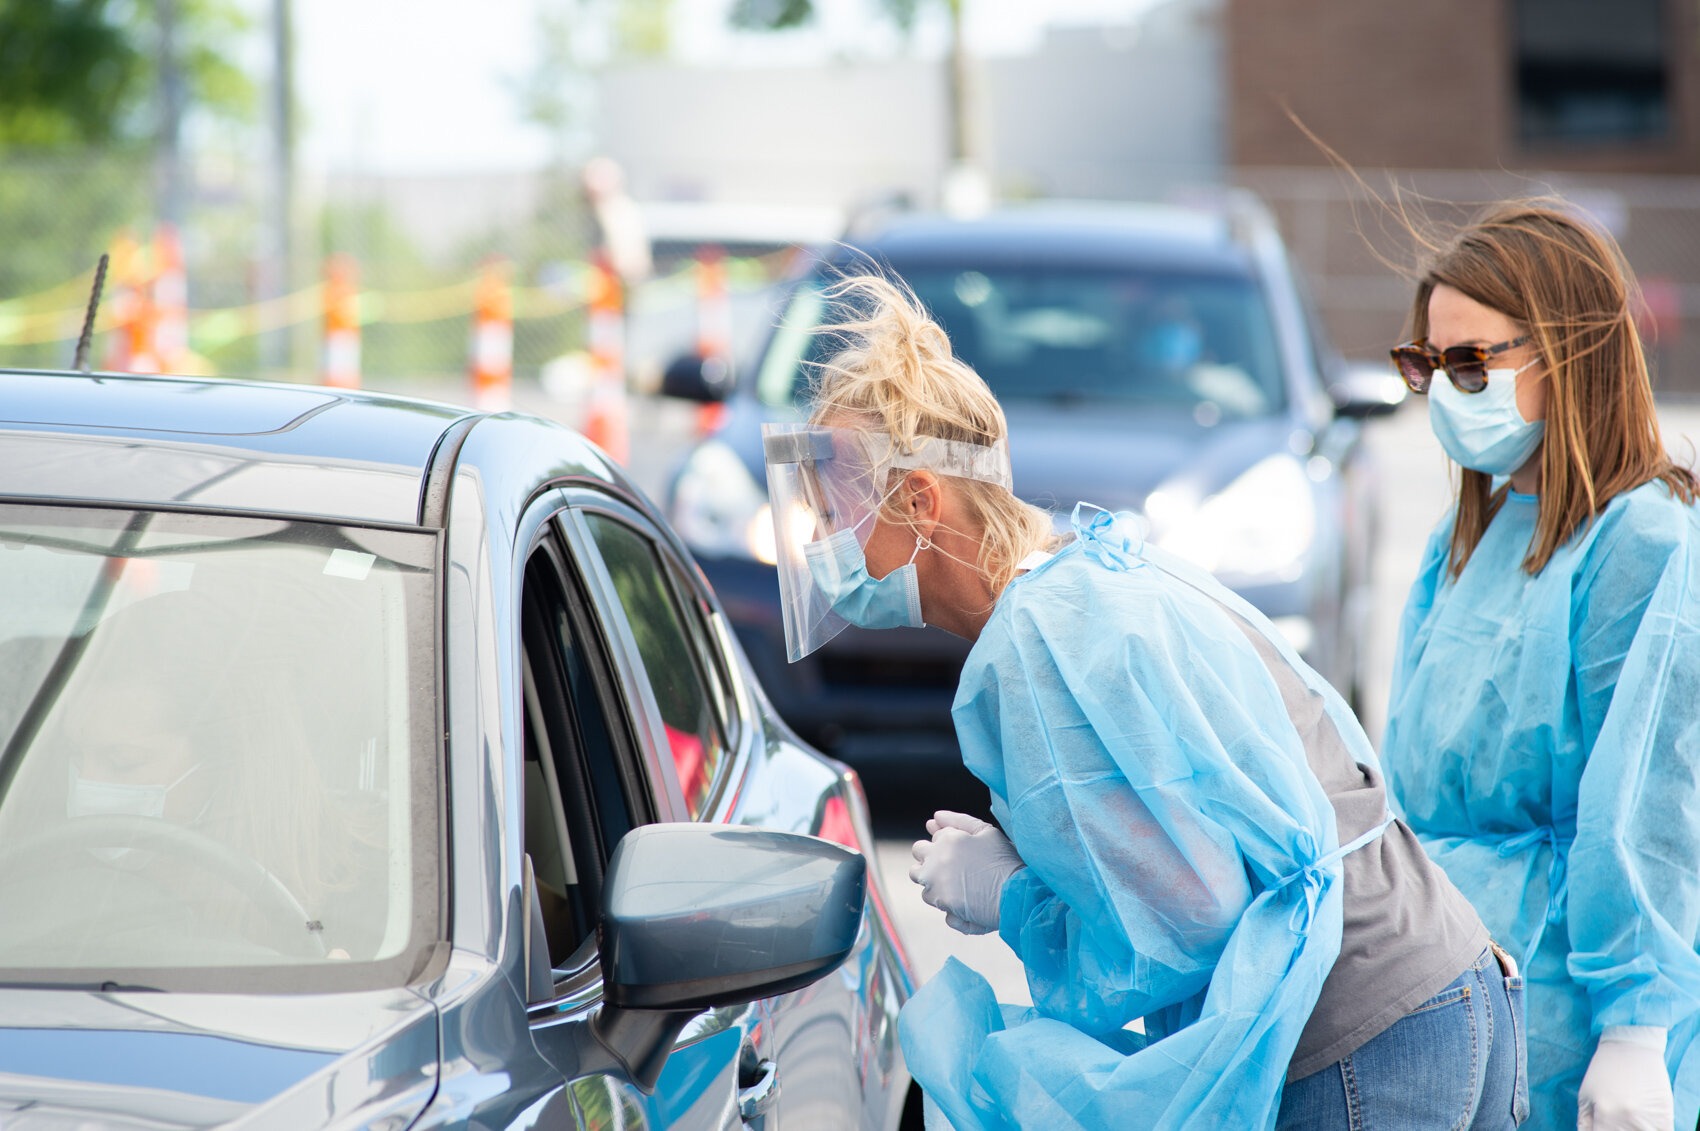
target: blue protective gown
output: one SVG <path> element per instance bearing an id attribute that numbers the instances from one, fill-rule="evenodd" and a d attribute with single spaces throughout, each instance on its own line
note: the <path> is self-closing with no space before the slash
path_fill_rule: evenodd
<path id="1" fill-rule="evenodd" d="M 1403 617 L 1383 752 L 1391 790 L 1407 821 L 1502 944 L 1525 959 L 1532 1128 L 1575 1129 L 1577 1090 L 1602 1026 L 1630 1024 L 1669 1027 L 1668 1059 L 1677 1083 L 1677 1127 L 1693 1127 L 1700 1107 L 1700 1059 L 1694 1046 L 1700 1000 L 1700 720 L 1700 514 L 1655 481 L 1617 497 L 1533 578 L 1520 568 L 1534 532 L 1538 503 L 1533 496 L 1509 495 L 1456 583 L 1447 577 L 1450 518 L 1433 534 Z"/>
<path id="2" fill-rule="evenodd" d="M 1374 765 L 1369 744 L 1340 698 L 1296 657 L 1260 614 L 1204 573 L 1139 541 L 1137 518 L 1104 514 L 1085 525 L 1076 511 L 1077 541 L 1006 588 L 965 664 L 953 711 L 965 764 L 990 788 L 992 811 L 1028 865 L 1005 885 L 999 933 L 1024 961 L 1034 1008 L 999 1007 L 984 979 L 953 960 L 909 1001 L 900 1017 L 900 1036 L 910 1070 L 958 1128 L 1264 1128 L 1273 1126 L 1290 1057 L 1340 948 L 1343 902 L 1340 856 L 1333 807 L 1314 776 L 1267 667 L 1222 605 L 1262 630 L 1319 694 L 1356 759 Z M 1143 1017 L 1144 1035 L 1123 1029 Z"/>

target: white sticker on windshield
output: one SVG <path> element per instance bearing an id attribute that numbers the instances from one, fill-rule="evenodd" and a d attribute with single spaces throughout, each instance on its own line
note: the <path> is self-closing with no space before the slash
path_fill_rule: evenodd
<path id="1" fill-rule="evenodd" d="M 323 571 L 325 575 L 346 578 L 359 581 L 365 579 L 375 561 L 375 555 L 346 549 L 334 549 L 331 553 Z"/>

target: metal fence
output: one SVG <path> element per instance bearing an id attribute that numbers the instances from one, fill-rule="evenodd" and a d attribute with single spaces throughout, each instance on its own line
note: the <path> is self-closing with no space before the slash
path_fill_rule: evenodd
<path id="1" fill-rule="evenodd" d="M 1588 214 L 1617 238 L 1639 279 L 1646 303 L 1641 317 L 1657 392 L 1663 397 L 1700 397 L 1700 325 L 1688 325 L 1700 316 L 1700 177 L 1376 170 L 1359 173 L 1385 201 L 1392 202 L 1394 184 L 1419 215 L 1439 224 L 1461 222 L 1487 203 L 1518 196 L 1558 195 Z M 1241 168 L 1235 180 L 1258 193 L 1274 210 L 1295 256 L 1304 267 L 1335 342 L 1349 358 L 1380 359 L 1407 327 L 1414 284 L 1388 265 L 1411 267 L 1417 262 L 1414 245 L 1397 216 L 1344 173 L 1331 169 Z"/>
<path id="2" fill-rule="evenodd" d="M 477 277 L 492 257 L 506 261 L 513 286 L 513 360 L 516 377 L 534 377 L 553 359 L 586 348 L 586 258 L 598 235 L 575 170 L 514 175 L 300 178 L 284 261 L 265 259 L 278 242 L 264 227 L 266 188 L 257 171 L 230 162 L 199 166 L 179 236 L 186 277 L 189 355 L 179 368 L 221 375 L 313 380 L 319 371 L 324 305 L 323 271 L 331 256 L 350 256 L 357 265 L 362 369 L 374 379 L 452 376 L 466 372 Z M 97 258 L 129 238 L 140 244 L 143 274 L 159 265 L 147 255 L 155 233 L 152 167 L 143 159 L 92 155 L 0 163 L 0 367 L 69 366 Z M 656 259 L 657 274 L 628 295 L 630 307 L 667 332 L 631 361 L 639 385 L 653 379 L 661 352 L 691 342 L 696 296 L 690 250 Z M 760 290 L 785 266 L 783 254 L 730 260 L 725 273 L 734 292 Z M 125 275 L 114 262 L 92 357 L 98 366 L 119 333 Z"/>

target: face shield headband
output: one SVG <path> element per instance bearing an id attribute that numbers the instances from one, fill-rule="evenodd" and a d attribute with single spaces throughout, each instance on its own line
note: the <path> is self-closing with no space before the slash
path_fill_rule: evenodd
<path id="1" fill-rule="evenodd" d="M 810 544 L 834 539 L 837 558 L 858 557 L 871 531 L 875 514 L 892 489 L 892 472 L 923 470 L 1012 488 L 1012 478 L 1006 441 L 989 446 L 928 437 L 904 451 L 887 437 L 858 428 L 835 428 L 806 424 L 765 424 L 762 430 L 788 658 L 793 662 L 813 652 L 852 623 L 844 613 L 854 608 L 854 598 L 840 583 L 823 586 L 810 567 L 810 559 L 821 561 L 820 545 L 813 554 L 804 552 Z"/>

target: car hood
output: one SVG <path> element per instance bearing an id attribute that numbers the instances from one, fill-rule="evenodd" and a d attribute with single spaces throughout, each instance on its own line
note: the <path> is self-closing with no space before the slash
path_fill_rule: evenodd
<path id="1" fill-rule="evenodd" d="M 436 1010 L 408 989 L 317 995 L 255 995 L 144 992 L 120 993 L 0 988 L 0 1127 L 16 1116 L 44 1131 L 89 1127 L 183 1131 L 238 1123 L 242 1127 L 299 1129 L 330 1124 L 407 1126 L 434 1094 L 438 1064 Z"/>

